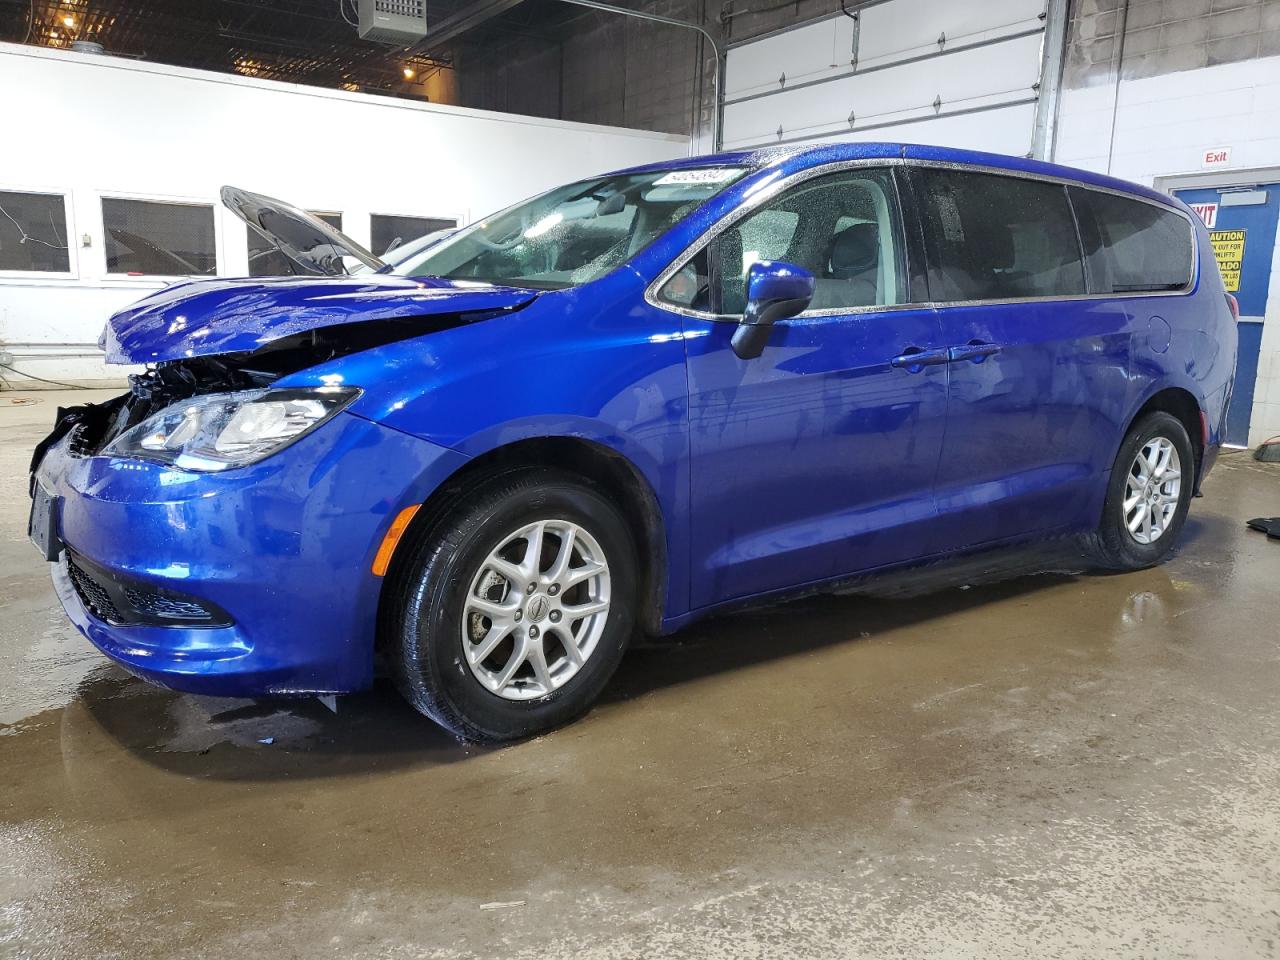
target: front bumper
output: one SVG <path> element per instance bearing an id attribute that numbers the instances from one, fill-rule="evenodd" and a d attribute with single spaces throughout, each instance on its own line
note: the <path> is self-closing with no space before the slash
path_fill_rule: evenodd
<path id="1" fill-rule="evenodd" d="M 193 474 L 155 463 L 102 456 L 76 457 L 64 437 L 47 450 L 37 469 L 37 481 L 56 498 L 58 538 L 83 561 L 135 585 L 200 600 L 225 613 L 230 625 L 200 626 L 109 623 L 87 606 L 69 577 L 67 554 L 51 566 L 55 588 L 71 621 L 101 652 L 143 679 L 173 689 L 220 696 L 246 696 L 347 692 L 367 687 L 372 679 L 377 606 L 382 581 L 370 571 L 379 543 L 397 512 L 422 500 L 466 459 L 461 454 L 344 412 L 329 423 L 257 465 L 217 474 Z"/>

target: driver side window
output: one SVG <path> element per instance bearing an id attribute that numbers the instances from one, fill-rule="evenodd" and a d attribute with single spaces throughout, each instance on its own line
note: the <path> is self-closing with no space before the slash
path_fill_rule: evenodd
<path id="1" fill-rule="evenodd" d="M 711 264 L 701 252 L 663 288 L 664 298 L 678 302 L 674 295 L 684 290 L 704 292 L 702 298 L 720 315 L 741 315 L 746 305 L 746 274 L 752 263 L 762 260 L 779 260 L 802 266 L 816 277 L 816 291 L 809 310 L 851 309 L 899 304 L 906 301 L 904 261 L 899 239 L 901 231 L 891 170 L 858 168 L 817 177 L 795 186 L 716 237 L 711 244 Z M 675 282 L 680 290 L 668 290 Z"/>

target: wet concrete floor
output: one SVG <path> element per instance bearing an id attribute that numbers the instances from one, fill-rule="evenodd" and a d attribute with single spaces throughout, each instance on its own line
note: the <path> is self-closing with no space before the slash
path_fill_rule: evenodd
<path id="1" fill-rule="evenodd" d="M 1280 514 L 1280 470 L 1234 453 L 1208 479 L 1177 557 L 1159 569 L 1119 576 L 1030 576 L 910 598 L 824 597 L 718 619 L 630 653 L 602 704 L 574 727 L 500 751 L 457 745 L 385 688 L 344 699 L 336 717 L 315 701 L 277 704 L 195 698 L 147 687 L 105 662 L 62 620 L 42 562 L 24 538 L 26 459 L 60 397 L 15 407 L 0 393 L 0 956 L 52 958 L 865 957 L 1263 957 L 1280 955 L 1280 547 L 1243 527 L 1248 516 Z"/>

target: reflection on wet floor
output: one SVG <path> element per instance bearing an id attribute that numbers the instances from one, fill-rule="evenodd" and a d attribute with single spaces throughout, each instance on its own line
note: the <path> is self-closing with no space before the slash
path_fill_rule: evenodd
<path id="1" fill-rule="evenodd" d="M 262 702 L 191 697 L 144 685 L 98 657 L 60 618 L 43 567 L 20 535 L 23 499 L 0 498 L 0 843 L 0 955 L 51 957 L 302 957 L 1037 956 L 1174 955 L 1260 958 L 1276 952 L 1280 874 L 1280 635 L 1275 626 L 1280 545 L 1243 529 L 1244 517 L 1280 513 L 1280 469 L 1233 456 L 1221 464 L 1194 507 L 1184 549 L 1166 566 L 1125 576 L 1020 575 L 1029 557 L 941 572 L 927 595 L 880 581 L 869 595 L 825 596 L 728 615 L 631 650 L 602 704 L 580 723 L 525 744 L 498 750 L 459 745 L 403 704 L 387 685 L 341 700 L 336 716 L 318 701 Z M 0 474 L 20 476 L 17 449 L 38 428 L 0 420 Z"/>

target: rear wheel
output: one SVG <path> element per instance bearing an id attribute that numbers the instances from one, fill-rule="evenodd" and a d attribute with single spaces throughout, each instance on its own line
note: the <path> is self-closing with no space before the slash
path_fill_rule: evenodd
<path id="1" fill-rule="evenodd" d="M 635 550 L 625 521 L 610 501 L 591 484 L 557 471 L 541 470 L 498 478 L 483 485 L 412 545 L 412 553 L 392 584 L 391 662 L 399 688 L 414 706 L 461 738 L 498 743 L 530 736 L 571 720 L 590 706 L 618 665 L 630 637 L 636 593 Z"/>
<path id="2" fill-rule="evenodd" d="M 1157 411 L 1143 417 L 1133 425 L 1123 442 L 1112 470 L 1101 523 L 1089 542 L 1095 559 L 1102 567 L 1119 570 L 1139 569 L 1158 563 L 1167 556 L 1175 544 L 1186 518 L 1194 485 L 1194 452 L 1187 432 L 1180 420 L 1170 414 Z"/>

